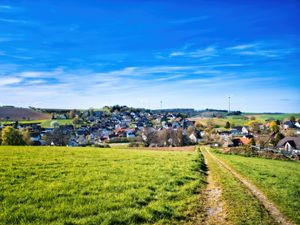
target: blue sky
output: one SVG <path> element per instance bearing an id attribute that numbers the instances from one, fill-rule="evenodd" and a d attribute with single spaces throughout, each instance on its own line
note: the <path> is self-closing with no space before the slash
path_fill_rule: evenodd
<path id="1" fill-rule="evenodd" d="M 232 100 L 232 109 L 255 112 L 300 112 L 300 63 L 300 2 L 296 0 L 276 1 L 209 1 L 149 0 L 145 1 L 131 0 L 114 1 L 88 0 L 83 1 L 77 0 L 0 0 L 0 105 L 6 105 L 66 108 L 86 108 L 117 104 L 158 109 L 162 100 L 164 108 L 184 107 L 200 109 L 209 108 L 226 109 L 228 95 Z"/>

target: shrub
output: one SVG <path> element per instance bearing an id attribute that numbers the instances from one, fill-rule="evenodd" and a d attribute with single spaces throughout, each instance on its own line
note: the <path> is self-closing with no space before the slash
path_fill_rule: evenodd
<path id="1" fill-rule="evenodd" d="M 11 126 L 6 126 L 8 127 L 3 128 L 1 136 L 2 136 L 2 145 L 26 145 L 25 141 L 23 139 L 22 134 L 18 131 L 20 130 L 15 129 Z"/>
<path id="2" fill-rule="evenodd" d="M 106 143 L 99 143 L 101 144 L 97 143 L 99 144 L 94 144 L 93 147 L 102 148 L 110 148 L 110 145 Z"/>

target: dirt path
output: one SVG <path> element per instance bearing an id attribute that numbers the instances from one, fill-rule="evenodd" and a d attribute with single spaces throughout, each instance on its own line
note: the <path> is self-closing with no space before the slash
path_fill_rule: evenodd
<path id="1" fill-rule="evenodd" d="M 206 203 L 205 212 L 205 218 L 203 222 L 203 224 L 207 225 L 211 225 L 216 224 L 216 225 L 220 224 L 225 225 L 230 224 L 226 220 L 226 212 L 224 208 L 225 207 L 225 203 L 223 202 L 221 198 L 222 194 L 222 190 L 216 182 L 215 182 L 210 170 L 208 166 L 208 175 L 207 180 L 208 184 L 204 194 L 205 196 Z M 206 165 L 208 165 L 208 163 L 206 159 L 205 160 Z"/>
<path id="2" fill-rule="evenodd" d="M 267 197 L 253 184 L 251 183 L 246 179 L 229 166 L 224 162 L 210 153 L 211 152 L 207 149 L 206 151 L 210 157 L 229 171 L 243 184 L 248 188 L 259 201 L 263 204 L 266 209 L 274 219 L 276 221 L 280 224 L 288 225 L 292 225 L 294 224 L 289 221 L 288 221 L 273 203 L 269 201 Z"/>

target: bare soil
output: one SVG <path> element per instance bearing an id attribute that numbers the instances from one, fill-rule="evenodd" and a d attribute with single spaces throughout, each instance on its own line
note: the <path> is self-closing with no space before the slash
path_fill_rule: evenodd
<path id="1" fill-rule="evenodd" d="M 35 111 L 31 109 L 25 108 L 6 107 L 0 107 L 0 119 L 5 120 L 7 119 L 12 120 L 39 120 L 50 119 L 51 117 L 51 116 L 46 114 Z"/>
<path id="2" fill-rule="evenodd" d="M 210 171 L 208 169 L 208 175 L 207 180 L 208 184 L 204 194 L 205 194 L 206 203 L 205 212 L 205 218 L 202 224 L 209 225 L 217 225 L 219 224 L 226 225 L 230 223 L 226 220 L 226 215 L 225 204 L 221 197 L 222 197 L 222 190 L 219 186 L 214 180 L 212 175 Z M 207 165 L 207 160 L 206 163 Z"/>

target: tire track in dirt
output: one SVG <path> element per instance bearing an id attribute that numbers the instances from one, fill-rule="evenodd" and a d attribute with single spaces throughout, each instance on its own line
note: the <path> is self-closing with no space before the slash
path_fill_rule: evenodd
<path id="1" fill-rule="evenodd" d="M 280 224 L 289 225 L 294 225 L 294 223 L 290 222 L 279 210 L 276 206 L 276 205 L 271 202 L 265 195 L 262 191 L 260 191 L 257 187 L 242 176 L 223 161 L 216 157 L 207 149 L 206 150 L 206 151 L 212 159 L 213 159 L 220 164 L 230 172 L 243 184 L 249 189 L 252 193 L 263 205 L 269 213 L 274 219 L 274 220 Z"/>
<path id="2" fill-rule="evenodd" d="M 205 211 L 205 218 L 203 222 L 203 224 L 208 225 L 220 224 L 225 225 L 229 225 L 228 221 L 226 221 L 226 217 L 225 204 L 221 197 L 222 197 L 222 190 L 216 182 L 215 182 L 208 165 L 207 159 L 205 157 L 205 162 L 208 167 L 207 185 L 206 189 L 204 193 L 206 202 Z"/>

